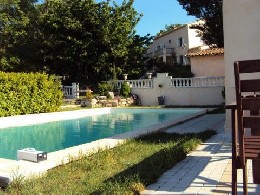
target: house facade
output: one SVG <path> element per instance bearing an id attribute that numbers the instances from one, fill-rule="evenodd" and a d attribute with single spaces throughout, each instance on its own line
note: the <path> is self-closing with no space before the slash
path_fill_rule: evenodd
<path id="1" fill-rule="evenodd" d="M 221 76 L 225 76 L 224 54 L 224 48 L 203 49 L 202 49 L 197 48 L 199 49 L 193 49 L 189 50 L 187 57 L 191 58 L 190 59 L 191 71 L 194 75 L 196 77 L 203 77 L 207 76 L 208 77 Z"/>
<path id="2" fill-rule="evenodd" d="M 190 28 L 193 23 L 189 23 L 182 26 L 175 28 L 155 37 L 152 44 L 149 47 L 147 51 L 147 57 L 151 59 L 152 58 L 156 58 L 156 57 L 160 58 L 162 62 L 166 63 L 168 65 L 172 65 L 176 64 L 181 65 L 185 65 L 190 64 L 190 62 L 186 55 L 187 54 L 189 49 L 203 45 L 203 43 L 201 39 L 197 34 L 196 29 L 192 29 Z"/>

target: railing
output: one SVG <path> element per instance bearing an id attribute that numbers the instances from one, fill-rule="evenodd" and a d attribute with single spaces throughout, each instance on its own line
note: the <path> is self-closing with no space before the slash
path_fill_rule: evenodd
<path id="1" fill-rule="evenodd" d="M 163 49 L 159 49 L 154 51 L 154 56 L 160 56 L 164 54 Z"/>
<path id="2" fill-rule="evenodd" d="M 224 77 L 196 77 L 192 78 L 173 78 L 171 81 L 171 86 L 174 87 L 178 88 L 185 87 L 215 87 L 224 86 Z"/>
<path id="3" fill-rule="evenodd" d="M 173 54 L 174 49 L 172 48 L 166 48 L 165 47 L 166 51 L 165 50 L 166 54 Z"/>
<path id="4" fill-rule="evenodd" d="M 62 90 L 64 94 L 64 97 L 67 99 L 74 99 L 79 98 L 79 87 L 78 83 L 72 83 L 72 86 L 62 86 Z"/>
<path id="5" fill-rule="evenodd" d="M 62 89 L 65 97 L 68 98 L 72 98 L 73 97 L 72 86 L 63 86 Z"/>
<path id="6" fill-rule="evenodd" d="M 138 80 L 126 80 L 132 89 L 133 88 L 152 88 L 153 86 L 153 81 L 150 79 L 142 79 Z M 118 80 L 116 81 L 111 81 L 114 82 L 114 83 L 117 88 L 121 88 L 122 84 L 125 81 L 123 80 Z"/>
<path id="7" fill-rule="evenodd" d="M 150 58 L 158 56 L 168 55 L 172 55 L 174 50 L 174 48 L 161 48 L 163 49 L 159 49 L 152 52 L 146 54 L 146 57 Z"/>

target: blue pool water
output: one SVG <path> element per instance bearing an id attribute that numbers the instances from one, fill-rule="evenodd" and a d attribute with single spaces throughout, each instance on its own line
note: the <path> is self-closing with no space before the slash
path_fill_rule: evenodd
<path id="1" fill-rule="evenodd" d="M 177 119 L 184 116 L 201 111 L 197 109 L 120 109 L 112 109 L 110 114 L 107 114 L 91 116 L 70 120 L 65 120 L 46 123 L 27 126 L 5 128 L 0 130 L 0 158 L 16 159 L 17 150 L 25 148 L 34 148 L 42 151 L 51 152 L 86 143 L 100 139 L 110 137 L 118 134 L 143 128 L 162 123 L 166 121 Z"/>

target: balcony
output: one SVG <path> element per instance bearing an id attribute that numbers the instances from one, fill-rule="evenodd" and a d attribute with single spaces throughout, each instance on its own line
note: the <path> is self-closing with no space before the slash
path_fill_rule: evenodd
<path id="1" fill-rule="evenodd" d="M 163 49 L 159 49 L 152 52 L 146 54 L 146 57 L 151 58 L 156 57 L 171 56 L 173 54 L 174 50 L 174 48 L 161 48 Z"/>

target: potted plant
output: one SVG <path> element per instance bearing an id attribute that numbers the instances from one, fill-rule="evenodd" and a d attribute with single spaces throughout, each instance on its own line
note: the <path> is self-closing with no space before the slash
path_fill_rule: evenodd
<path id="1" fill-rule="evenodd" d="M 81 106 L 84 107 L 94 107 L 96 105 L 97 101 L 96 99 L 93 99 L 93 95 L 92 92 L 94 92 L 89 89 L 87 89 L 86 92 L 86 98 L 81 101 Z"/>

